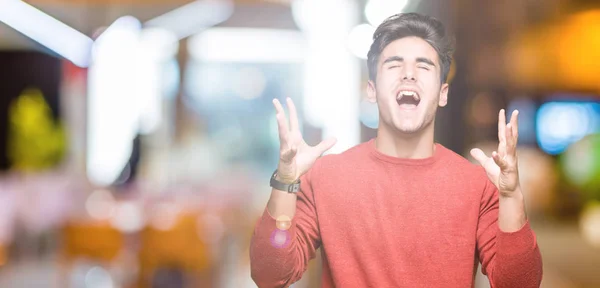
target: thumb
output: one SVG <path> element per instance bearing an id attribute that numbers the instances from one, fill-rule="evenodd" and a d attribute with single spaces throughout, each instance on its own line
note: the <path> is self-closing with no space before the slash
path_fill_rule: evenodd
<path id="1" fill-rule="evenodd" d="M 325 140 L 324 140 L 321 142 L 316 146 L 315 147 L 319 157 L 321 155 L 324 153 L 328 150 L 330 149 L 336 144 L 337 140 L 336 138 L 329 138 Z"/>
<path id="2" fill-rule="evenodd" d="M 478 148 L 475 148 L 469 151 L 472 157 L 476 160 L 483 166 L 486 161 L 488 158 L 482 150 Z"/>

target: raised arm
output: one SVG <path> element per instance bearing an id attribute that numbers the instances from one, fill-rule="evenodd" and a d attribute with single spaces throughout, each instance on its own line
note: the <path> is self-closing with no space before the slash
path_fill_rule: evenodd
<path id="1" fill-rule="evenodd" d="M 315 252 L 320 245 L 320 239 L 314 203 L 314 198 L 312 186 L 318 169 L 317 159 L 335 144 L 335 139 L 329 139 L 313 147 L 306 144 L 300 133 L 296 109 L 291 99 L 287 98 L 290 116 L 290 124 L 288 129 L 285 113 L 278 100 L 273 101 L 276 110 L 280 143 L 280 159 L 276 174 L 277 181 L 287 184 L 300 182 L 300 189 L 297 193 L 279 190 L 273 188 L 267 206 L 257 224 L 252 237 L 250 250 L 251 272 L 252 278 L 259 287 L 287 287 L 300 279 L 307 268 L 308 261 L 315 257 Z"/>
<path id="2" fill-rule="evenodd" d="M 517 157 L 518 123 L 518 111 L 513 112 L 510 123 L 506 124 L 505 111 L 501 110 L 499 114 L 498 127 L 499 146 L 497 151 L 492 152 L 492 157 L 487 157 L 479 148 L 471 151 L 472 156 L 480 162 L 489 178 L 482 197 L 477 236 L 477 243 L 479 258 L 482 264 L 484 273 L 488 276 L 492 287 L 539 287 L 542 279 L 542 261 L 535 235 L 530 226 L 525 209 L 524 199 L 519 180 Z"/>

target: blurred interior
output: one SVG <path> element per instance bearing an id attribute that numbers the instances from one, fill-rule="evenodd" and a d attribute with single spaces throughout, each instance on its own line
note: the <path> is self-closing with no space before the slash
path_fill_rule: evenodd
<path id="1" fill-rule="evenodd" d="M 263 210 L 271 191 L 267 182 L 278 162 L 277 129 L 271 99 L 291 97 L 298 106 L 305 140 L 312 145 L 332 135 L 339 141 L 330 153 L 339 153 L 376 135 L 377 107 L 364 100 L 368 77 L 365 60 L 374 28 L 386 17 L 399 12 L 420 12 L 439 18 L 456 36 L 457 49 L 451 72 L 449 105 L 438 112 L 436 141 L 467 157 L 469 149 L 477 146 L 490 154 L 497 142 L 497 110 L 520 110 L 519 165 L 530 217 L 545 261 L 543 287 L 600 287 L 600 17 L 600 1 L 588 0 L 221 0 L 0 0 L 0 257 L 0 287 L 256 287 L 250 276 L 248 248 L 253 226 Z M 320 279 L 320 260 L 316 260 L 295 287 L 318 287 Z M 478 274 L 476 287 L 490 287 L 484 275 Z"/>

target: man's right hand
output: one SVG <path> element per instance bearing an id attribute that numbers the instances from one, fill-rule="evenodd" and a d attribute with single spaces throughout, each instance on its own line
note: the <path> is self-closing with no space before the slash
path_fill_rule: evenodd
<path id="1" fill-rule="evenodd" d="M 332 147 L 336 142 L 335 138 L 325 140 L 315 146 L 309 146 L 304 140 L 300 132 L 297 112 L 293 102 L 290 98 L 287 98 L 287 103 L 290 115 L 290 123 L 288 128 L 286 116 L 283 108 L 280 102 L 276 99 L 272 100 L 277 113 L 276 115 L 280 142 L 280 158 L 278 167 L 277 178 L 279 181 L 290 184 L 296 182 L 303 174 L 307 172 L 321 155 Z"/>

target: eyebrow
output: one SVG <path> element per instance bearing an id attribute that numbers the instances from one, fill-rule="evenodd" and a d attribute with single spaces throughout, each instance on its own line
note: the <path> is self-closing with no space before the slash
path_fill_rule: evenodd
<path id="1" fill-rule="evenodd" d="M 404 62 L 404 58 L 399 56 L 392 56 L 387 58 L 386 58 L 383 63 L 384 64 L 386 64 L 392 62 Z M 423 57 L 418 57 L 416 60 L 417 63 L 425 63 L 427 64 L 435 67 L 435 65 L 433 61 L 427 58 Z"/>

